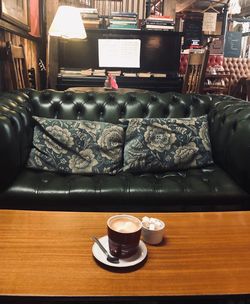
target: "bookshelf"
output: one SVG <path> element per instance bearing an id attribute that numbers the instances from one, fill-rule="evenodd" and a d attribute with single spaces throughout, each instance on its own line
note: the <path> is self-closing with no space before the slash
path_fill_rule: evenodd
<path id="1" fill-rule="evenodd" d="M 203 91 L 204 93 L 215 94 L 221 94 L 228 95 L 230 94 L 231 82 L 231 75 L 229 74 L 218 74 L 210 75 L 212 74 L 208 74 L 204 76 L 206 77 L 205 78 Z"/>
<path id="2" fill-rule="evenodd" d="M 181 33 L 171 31 L 129 30 L 112 30 L 108 29 L 90 30 L 87 30 L 87 40 L 83 41 L 59 41 L 59 71 L 57 79 L 57 89 L 64 90 L 73 87 L 102 87 L 106 78 L 105 73 L 119 70 L 121 71 L 120 76 L 115 77 L 120 88 L 135 88 L 162 92 L 173 91 L 180 92 L 182 87 L 182 78 L 178 76 L 180 60 L 180 53 Z M 140 40 L 141 44 L 140 53 L 140 63 L 139 67 L 100 67 L 98 55 L 98 39 L 119 39 L 117 40 L 131 39 Z M 95 71 L 101 69 L 105 71 L 103 75 L 96 76 Z M 88 77 L 81 71 L 90 71 Z M 72 71 L 66 74 L 65 71 Z"/>

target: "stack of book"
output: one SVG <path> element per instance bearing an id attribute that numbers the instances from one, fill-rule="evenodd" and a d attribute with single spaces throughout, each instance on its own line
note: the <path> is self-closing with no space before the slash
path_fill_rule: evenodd
<path id="1" fill-rule="evenodd" d="M 69 69 L 61 68 L 60 71 L 60 73 L 62 77 L 79 78 L 90 76 L 92 75 L 92 69 L 83 70 L 77 69 Z"/>
<path id="2" fill-rule="evenodd" d="M 85 28 L 98 29 L 101 22 L 101 18 L 99 18 L 98 12 L 96 8 L 81 8 L 81 14 Z"/>
<path id="3" fill-rule="evenodd" d="M 137 77 L 137 74 L 134 72 L 135 73 L 131 72 L 123 72 L 123 76 L 126 77 Z"/>
<path id="4" fill-rule="evenodd" d="M 137 13 L 129 12 L 112 12 L 109 20 L 109 24 L 108 29 L 124 29 L 133 30 L 138 29 L 138 22 Z"/>
<path id="5" fill-rule="evenodd" d="M 95 69 L 92 74 L 94 76 L 105 76 L 106 74 L 106 70 L 104 69 Z"/>
<path id="6" fill-rule="evenodd" d="M 156 16 L 152 15 L 147 18 L 145 22 L 145 27 L 146 29 L 155 30 L 159 30 L 174 31 L 175 26 L 174 19 L 170 17 L 166 16 Z"/>
<path id="7" fill-rule="evenodd" d="M 121 76 L 121 70 L 115 70 L 109 71 L 110 70 L 106 71 L 107 74 L 111 74 L 111 75 L 116 77 L 117 76 Z"/>
<path id="8" fill-rule="evenodd" d="M 137 73 L 137 76 L 140 77 L 147 78 L 151 77 L 151 73 L 149 72 L 141 72 Z"/>

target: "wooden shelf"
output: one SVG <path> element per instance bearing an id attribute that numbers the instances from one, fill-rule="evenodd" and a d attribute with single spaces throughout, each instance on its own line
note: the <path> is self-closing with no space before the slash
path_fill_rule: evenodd
<path id="1" fill-rule="evenodd" d="M 225 73 L 223 74 L 207 74 L 206 73 L 204 82 L 205 82 L 203 90 L 205 94 L 206 93 L 222 94 L 226 94 L 226 95 L 230 94 L 231 82 L 231 75 L 229 74 L 225 74 Z M 225 82 L 225 85 L 221 84 L 221 85 L 213 83 L 214 82 L 220 81 L 221 80 L 227 80 L 227 82 Z M 210 79 L 212 83 L 210 84 L 206 84 L 206 80 L 207 80 Z"/>
<path id="2" fill-rule="evenodd" d="M 210 78 L 214 79 L 217 78 L 217 79 L 222 78 L 231 78 L 231 75 L 229 74 L 206 74 L 205 77 L 205 79 Z"/>
<path id="3" fill-rule="evenodd" d="M 229 89 L 227 87 L 217 86 L 210 86 L 206 87 L 202 90 L 207 91 L 212 91 L 217 90 L 226 91 Z"/>

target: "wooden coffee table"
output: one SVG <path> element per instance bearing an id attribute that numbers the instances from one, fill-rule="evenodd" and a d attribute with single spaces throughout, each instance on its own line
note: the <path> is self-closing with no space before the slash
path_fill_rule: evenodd
<path id="1" fill-rule="evenodd" d="M 147 245 L 148 251 L 148 259 L 144 264 L 128 272 L 117 269 L 112 270 L 101 267 L 92 256 L 92 234 L 100 237 L 106 234 L 106 220 L 115 213 L 92 213 L 0 210 L 0 303 L 13 303 L 13 298 L 18 303 L 34 303 L 42 297 L 46 297 L 46 303 L 55 303 L 52 299 L 58 298 L 68 300 L 77 297 L 76 303 L 94 301 L 106 301 L 111 304 L 111 299 L 124 300 L 124 296 L 137 304 L 139 300 L 156 299 L 165 301 L 182 297 L 250 295 L 250 212 L 165 213 L 153 215 L 166 222 L 166 232 L 164 241 L 161 245 L 153 246 Z M 135 214 L 140 218 L 147 213 Z"/>

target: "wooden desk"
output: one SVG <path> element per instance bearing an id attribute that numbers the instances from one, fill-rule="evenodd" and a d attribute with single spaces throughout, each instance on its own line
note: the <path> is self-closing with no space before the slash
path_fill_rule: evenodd
<path id="1" fill-rule="evenodd" d="M 74 303 L 88 302 L 88 296 L 91 300 L 112 302 L 112 297 L 118 297 L 116 303 L 128 296 L 137 303 L 143 300 L 152 299 L 164 299 L 164 304 L 169 298 L 173 304 L 173 298 L 186 297 L 230 295 L 250 295 L 250 212 L 167 213 L 153 215 L 166 222 L 166 232 L 164 242 L 158 246 L 147 245 L 148 251 L 148 258 L 146 262 L 141 268 L 131 272 L 110 271 L 99 266 L 92 256 L 92 235 L 101 236 L 106 235 L 106 221 L 113 213 L 15 211 L 1 210 L 0 215 L 0 283 L 0 303 L 12 303 L 12 298 L 18 303 L 36 303 L 37 297 L 46 296 L 46 303 L 53 303 L 53 297 L 64 297 L 65 302 L 71 297 L 80 297 Z M 140 218 L 147 213 L 135 214 Z M 27 299 L 34 296 L 32 302 Z M 26 301 L 21 301 L 26 295 Z"/>
<path id="2" fill-rule="evenodd" d="M 130 88 L 118 88 L 117 90 L 107 89 L 103 88 L 105 87 L 70 87 L 72 88 L 68 88 L 66 91 L 81 92 L 94 92 L 98 93 L 109 92 L 116 92 L 120 94 L 123 94 L 131 92 L 138 92 L 142 93 L 149 92 L 146 90 Z"/>
<path id="3" fill-rule="evenodd" d="M 181 77 L 154 78 L 154 77 L 145 78 L 141 77 L 131 77 L 117 76 L 116 79 L 119 88 L 132 88 L 152 91 L 163 92 L 181 92 L 183 78 Z M 77 77 L 63 76 L 60 74 L 58 74 L 56 88 L 59 90 L 65 90 L 72 87 L 103 87 L 106 77 L 97 76 L 85 77 Z"/>

